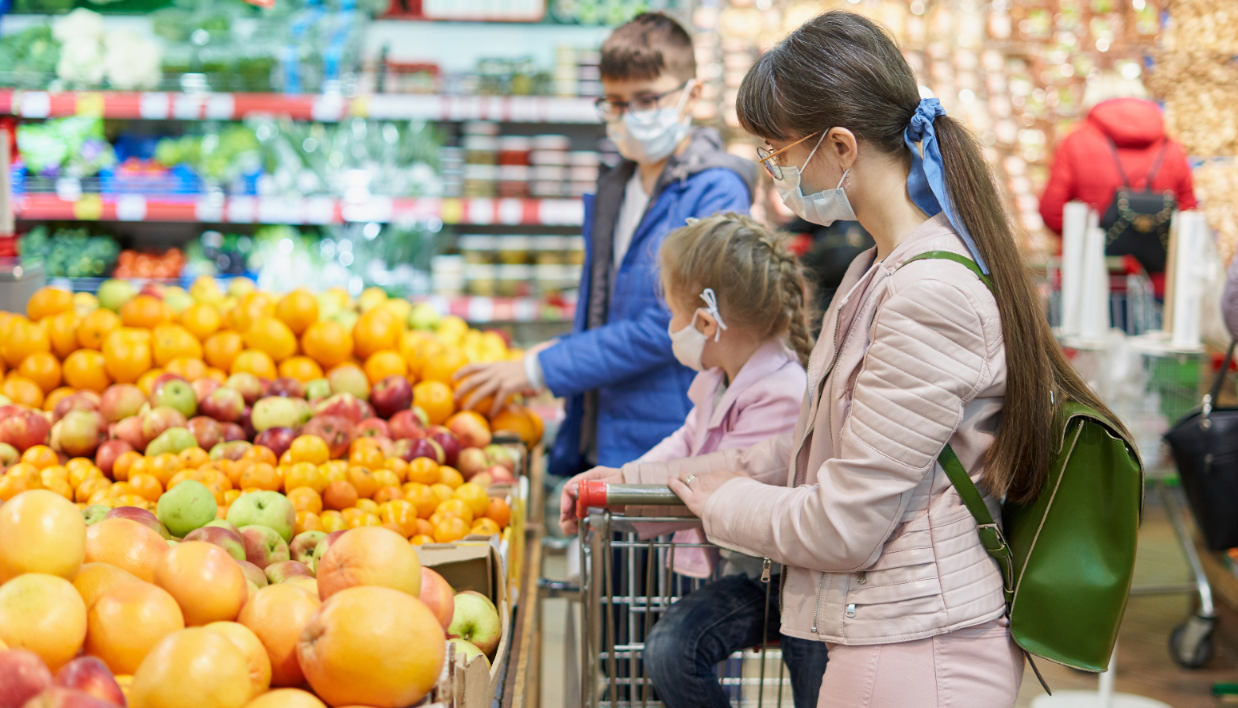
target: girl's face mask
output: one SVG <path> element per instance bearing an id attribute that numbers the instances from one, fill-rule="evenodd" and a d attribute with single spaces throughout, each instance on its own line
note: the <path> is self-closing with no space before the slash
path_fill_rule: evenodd
<path id="1" fill-rule="evenodd" d="M 674 332 L 668 325 L 668 332 L 672 341 L 672 350 L 676 359 L 682 364 L 698 372 L 703 371 L 702 355 L 708 337 L 694 326 L 698 314 L 703 309 L 717 321 L 719 327 L 714 337 L 715 342 L 719 341 L 721 332 L 727 328 L 722 319 L 718 310 L 716 296 L 712 288 L 706 288 L 699 297 L 706 302 L 707 307 L 694 310 L 692 320 L 682 329 Z"/>

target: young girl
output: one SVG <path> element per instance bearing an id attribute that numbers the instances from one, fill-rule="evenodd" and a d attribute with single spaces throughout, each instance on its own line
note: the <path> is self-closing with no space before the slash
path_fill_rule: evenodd
<path id="1" fill-rule="evenodd" d="M 804 367 L 812 347 L 805 304 L 805 284 L 798 263 L 779 238 L 751 218 L 731 213 L 697 220 L 669 234 L 660 251 L 662 286 L 672 316 L 669 328 L 674 355 L 680 363 L 699 372 L 687 392 L 693 405 L 682 427 L 640 458 L 639 462 L 662 462 L 747 446 L 794 429 L 805 384 Z M 643 660 L 660 699 L 670 708 L 729 705 L 713 669 L 733 651 L 762 644 L 767 598 L 760 558 L 722 551 L 722 579 L 698 589 L 674 604 L 656 623 L 646 640 Z M 778 635 L 777 592 L 770 593 L 768 637 L 778 639 L 790 672 L 797 708 L 814 706 L 827 658 L 824 644 Z M 719 560 L 718 554 L 689 547 L 676 550 L 674 571 L 693 577 L 711 577 Z M 676 543 L 703 543 L 698 530 L 676 532 Z M 647 534 L 666 532 L 647 525 L 637 525 Z"/>

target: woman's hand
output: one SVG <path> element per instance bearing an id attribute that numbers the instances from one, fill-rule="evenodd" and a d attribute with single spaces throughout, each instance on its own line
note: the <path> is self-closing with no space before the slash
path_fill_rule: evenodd
<path id="1" fill-rule="evenodd" d="M 690 474 L 686 472 L 682 473 L 679 478 L 673 478 L 668 481 L 671 489 L 687 506 L 697 518 L 702 518 L 710 496 L 727 482 L 733 479 L 746 476 L 720 467 L 709 473 Z"/>
<path id="2" fill-rule="evenodd" d="M 564 487 L 560 500 L 561 517 L 560 522 L 560 528 L 566 535 L 571 535 L 577 532 L 579 524 L 576 514 L 576 502 L 579 483 L 586 480 L 600 480 L 610 483 L 623 483 L 623 473 L 619 469 L 604 467 L 596 467 L 570 479 Z"/>
<path id="3" fill-rule="evenodd" d="M 453 379 L 459 383 L 455 393 L 455 400 L 462 409 L 471 409 L 476 404 L 489 396 L 493 396 L 493 403 L 488 414 L 491 418 L 501 412 L 510 398 L 517 394 L 533 394 L 537 392 L 531 387 L 523 360 L 470 364 L 463 367 L 453 375 Z M 558 340 L 552 340 L 530 348 L 526 356 L 536 354 L 554 344 Z"/>

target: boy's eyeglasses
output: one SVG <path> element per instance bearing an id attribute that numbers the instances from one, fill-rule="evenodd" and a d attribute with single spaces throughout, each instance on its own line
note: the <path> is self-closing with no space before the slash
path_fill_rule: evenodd
<path id="1" fill-rule="evenodd" d="M 616 120 L 626 112 L 637 114 L 645 113 L 657 110 L 662 99 L 686 88 L 691 82 L 690 80 L 673 89 L 659 94 L 642 94 L 629 101 L 614 100 L 604 97 L 598 98 L 595 102 L 595 107 L 603 121 Z"/>
<path id="2" fill-rule="evenodd" d="M 781 180 L 783 176 L 782 170 L 777 159 L 777 157 L 791 148 L 817 135 L 821 131 L 816 131 L 777 151 L 772 151 L 766 147 L 757 148 L 757 152 L 759 161 L 774 180 Z"/>

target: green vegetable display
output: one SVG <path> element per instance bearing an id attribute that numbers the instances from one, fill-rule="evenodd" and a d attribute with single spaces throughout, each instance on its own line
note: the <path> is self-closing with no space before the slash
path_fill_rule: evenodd
<path id="1" fill-rule="evenodd" d="M 38 226 L 19 239 L 19 250 L 23 261 L 28 263 L 41 262 L 48 277 L 90 278 L 107 276 L 113 270 L 120 250 L 119 244 L 112 237 L 103 235 L 90 235 L 86 229 L 59 229 L 52 235 L 46 226 Z"/>

